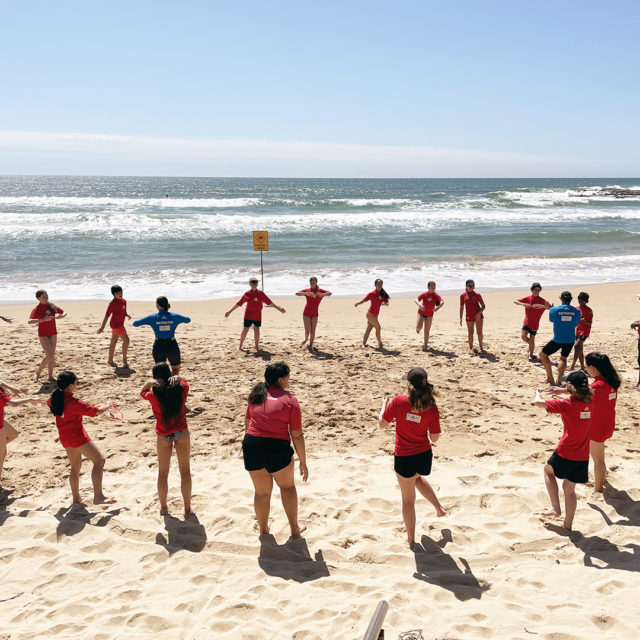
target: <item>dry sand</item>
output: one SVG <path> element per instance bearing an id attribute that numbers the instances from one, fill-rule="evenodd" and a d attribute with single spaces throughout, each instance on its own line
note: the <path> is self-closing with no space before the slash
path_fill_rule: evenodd
<path id="1" fill-rule="evenodd" d="M 106 456 L 105 491 L 119 499 L 117 505 L 71 510 L 66 455 L 57 441 L 54 421 L 44 407 L 7 408 L 6 417 L 20 430 L 20 438 L 10 445 L 2 482 L 15 490 L 0 501 L 0 638 L 218 638 L 295 639 L 361 638 L 379 599 L 391 603 L 385 626 L 387 639 L 420 627 L 425 639 L 540 639 L 636 638 L 640 609 L 640 474 L 637 463 L 640 414 L 635 384 L 637 335 L 628 325 L 640 316 L 639 283 L 588 286 L 596 319 L 585 349 L 606 351 L 625 379 L 618 400 L 617 432 L 607 446 L 611 488 L 603 497 L 580 485 L 573 533 L 567 535 L 554 520 L 540 521 L 535 513 L 548 505 L 541 468 L 561 434 L 561 421 L 530 404 L 543 370 L 529 363 L 519 334 L 524 310 L 511 302 L 528 291 L 485 294 L 487 356 L 468 355 L 465 329 L 458 326 L 458 297 L 447 296 L 445 308 L 435 316 L 431 344 L 437 350 L 425 355 L 415 331 L 415 305 L 411 299 L 393 299 L 380 315 L 387 352 L 359 348 L 366 308 L 353 309 L 353 299 L 323 300 L 315 356 L 300 348 L 302 299 L 277 301 L 289 312 L 264 311 L 263 355 L 236 351 L 243 311 L 223 319 L 234 301 L 175 303 L 172 310 L 193 317 L 177 331 L 184 359 L 183 375 L 191 384 L 189 423 L 192 435 L 195 519 L 183 521 L 175 460 L 170 479 L 170 517 L 160 517 L 156 493 L 155 435 L 149 406 L 137 395 L 150 373 L 152 333 L 149 327 L 131 328 L 130 373 L 105 365 L 109 334 L 96 335 L 107 303 L 66 303 L 67 318 L 59 321 L 58 371 L 69 367 L 81 377 L 77 396 L 97 404 L 111 397 L 124 408 L 123 423 L 104 416 L 85 420 L 86 428 Z M 310 481 L 298 484 L 301 521 L 309 527 L 303 540 L 290 540 L 277 490 L 272 498 L 272 537 L 261 544 L 254 530 L 251 483 L 240 454 L 246 395 L 268 360 L 286 359 L 292 370 L 291 390 L 300 398 L 309 459 Z M 413 365 L 425 366 L 438 390 L 443 433 L 436 447 L 431 481 L 449 514 L 437 519 L 426 500 L 417 501 L 417 536 L 425 550 L 415 553 L 407 548 L 392 460 L 393 434 L 376 426 L 381 395 L 405 392 L 404 374 Z M 34 305 L 6 307 L 1 312 L 17 320 L 13 326 L 1 323 L 0 378 L 46 395 L 51 389 L 29 382 L 42 353 L 33 328 L 25 320 Z M 152 303 L 132 302 L 128 308 L 135 319 L 155 310 Z M 83 496 L 90 497 L 89 462 L 80 477 Z M 538 345 L 549 340 L 551 326 L 543 317 Z M 560 291 L 543 290 L 543 295 L 555 302 Z"/>

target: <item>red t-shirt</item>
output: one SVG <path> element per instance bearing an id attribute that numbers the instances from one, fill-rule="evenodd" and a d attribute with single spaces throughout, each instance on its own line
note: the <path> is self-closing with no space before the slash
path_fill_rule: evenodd
<path id="1" fill-rule="evenodd" d="M 535 309 L 526 306 L 525 311 L 524 325 L 530 329 L 536 331 L 539 329 L 539 323 L 542 316 L 546 310 L 546 308 Z M 520 299 L 517 301 L 520 302 L 530 304 L 546 304 L 546 300 L 539 296 L 531 295 Z"/>
<path id="2" fill-rule="evenodd" d="M 395 419 L 396 423 L 395 446 L 394 455 L 399 456 L 414 455 L 429 450 L 431 446 L 428 436 L 430 434 L 439 434 L 441 430 L 437 406 L 433 406 L 421 412 L 417 412 L 413 410 L 406 395 L 394 396 L 387 406 L 381 418 L 390 423 Z"/>
<path id="3" fill-rule="evenodd" d="M 474 291 L 470 292 L 465 291 L 460 297 L 460 305 L 465 306 L 466 316 L 466 321 L 471 322 L 475 320 L 477 313 L 481 311 L 481 304 L 484 305 L 482 296 Z"/>
<path id="4" fill-rule="evenodd" d="M 245 292 L 237 304 L 241 306 L 246 302 L 247 306 L 245 312 L 244 318 L 250 320 L 261 321 L 261 312 L 263 304 L 273 304 L 267 295 L 262 291 L 258 289 L 254 291 L 250 290 Z"/>
<path id="5" fill-rule="evenodd" d="M 377 290 L 373 290 L 365 296 L 364 300 L 371 303 L 368 311 L 374 315 L 379 315 L 381 307 L 383 303 L 387 302 L 387 298 L 384 298 Z"/>
<path id="6" fill-rule="evenodd" d="M 287 391 L 282 389 L 276 385 L 269 385 L 267 398 L 263 404 L 248 404 L 245 417 L 250 420 L 246 433 L 253 436 L 291 440 L 289 431 L 301 430 L 301 412 L 297 398 Z"/>
<path id="7" fill-rule="evenodd" d="M 123 298 L 114 298 L 110 301 L 105 315 L 111 315 L 110 324 L 110 328 L 122 328 L 127 314 L 126 307 L 126 300 Z"/>
<path id="8" fill-rule="evenodd" d="M 317 317 L 319 314 L 318 309 L 319 305 L 323 298 L 324 297 L 317 297 L 305 296 L 306 300 L 306 304 L 303 312 L 303 316 L 312 317 Z M 314 289 L 312 288 L 308 288 L 301 291 L 304 292 L 327 293 L 327 290 L 319 288 Z"/>
<path id="9" fill-rule="evenodd" d="M 586 305 L 581 304 L 579 307 L 581 314 L 581 319 L 576 329 L 576 336 L 582 336 L 589 337 L 592 325 L 590 324 L 593 319 L 593 312 L 591 308 Z M 589 321 L 588 325 L 585 321 Z"/>
<path id="10" fill-rule="evenodd" d="M 6 405 L 7 405 L 11 398 L 10 396 L 6 394 L 0 388 L 0 431 L 4 426 L 4 409 Z"/>
<path id="11" fill-rule="evenodd" d="M 52 314 L 49 310 L 48 305 L 39 303 L 32 311 L 28 319 L 40 319 L 49 316 L 53 318 L 52 320 L 40 323 L 37 325 L 38 329 L 38 336 L 49 336 L 56 335 L 57 331 L 55 317 L 56 314 Z M 63 310 L 56 306 L 57 314 L 62 314 Z"/>
<path id="12" fill-rule="evenodd" d="M 153 414 L 156 419 L 155 432 L 161 436 L 165 436 L 175 432 L 186 430 L 188 428 L 186 418 L 186 400 L 189 390 L 189 386 L 186 380 L 180 380 L 183 395 L 182 402 L 182 406 L 180 412 L 171 419 L 170 425 L 165 426 L 162 421 L 160 404 L 152 389 L 140 392 L 141 397 L 149 401 L 151 405 Z"/>
<path id="13" fill-rule="evenodd" d="M 561 415 L 564 427 L 562 436 L 555 451 L 563 458 L 574 461 L 583 461 L 589 459 L 589 446 L 591 423 L 591 406 L 578 400 L 574 395 L 568 398 L 549 400 L 545 401 L 548 413 L 556 413 Z"/>
<path id="14" fill-rule="evenodd" d="M 427 291 L 419 295 L 417 299 L 421 303 L 424 308 L 424 311 L 418 308 L 418 312 L 424 317 L 430 317 L 434 315 L 434 311 L 435 307 L 440 305 L 443 301 L 441 297 L 436 293 L 431 293 Z"/>
<path id="15" fill-rule="evenodd" d="M 592 421 L 590 435 L 590 439 L 597 442 L 603 442 L 611 437 L 615 428 L 615 410 L 617 398 L 617 391 L 610 386 L 602 376 L 597 376 L 591 385 L 594 395 L 591 401 Z"/>
<path id="16" fill-rule="evenodd" d="M 62 416 L 55 416 L 56 424 L 59 434 L 60 443 L 66 448 L 77 448 L 91 441 L 89 436 L 83 426 L 83 416 L 88 416 L 92 417 L 97 415 L 98 407 L 89 404 L 72 396 L 71 393 L 64 393 L 64 407 Z M 51 399 L 46 402 L 50 406 Z"/>

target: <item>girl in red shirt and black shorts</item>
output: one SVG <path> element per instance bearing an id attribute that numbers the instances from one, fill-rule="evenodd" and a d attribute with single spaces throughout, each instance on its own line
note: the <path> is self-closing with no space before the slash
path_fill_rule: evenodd
<path id="1" fill-rule="evenodd" d="M 429 482 L 422 477 L 430 474 L 433 455 L 430 443 L 438 441 L 440 433 L 439 413 L 435 401 L 433 387 L 428 381 L 427 373 L 423 368 L 415 367 L 406 374 L 409 383 L 408 394 L 396 396 L 390 401 L 387 395 L 383 400 L 379 423 L 381 427 L 385 427 L 395 420 L 396 428 L 394 457 L 394 469 L 402 492 L 402 511 L 409 544 L 413 545 L 415 541 L 415 488 L 434 506 L 438 517 L 447 515 Z"/>

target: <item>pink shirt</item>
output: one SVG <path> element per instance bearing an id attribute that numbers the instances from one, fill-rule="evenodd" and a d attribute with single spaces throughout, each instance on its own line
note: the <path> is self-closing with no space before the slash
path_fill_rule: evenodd
<path id="1" fill-rule="evenodd" d="M 268 386 L 267 398 L 263 404 L 248 404 L 245 416 L 250 421 L 246 433 L 252 435 L 260 437 L 275 438 L 290 440 L 290 431 L 301 431 L 301 412 L 297 398 L 287 391 L 275 385 Z"/>

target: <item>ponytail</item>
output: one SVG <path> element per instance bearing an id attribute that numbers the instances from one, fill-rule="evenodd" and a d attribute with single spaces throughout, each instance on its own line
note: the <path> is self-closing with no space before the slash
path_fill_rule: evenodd
<path id="1" fill-rule="evenodd" d="M 425 369 L 421 367 L 413 367 L 406 376 L 409 383 L 408 392 L 408 399 L 411 406 L 412 410 L 419 412 L 435 405 L 435 396 L 437 395 L 432 384 L 428 383 L 428 375 Z"/>
<path id="2" fill-rule="evenodd" d="M 186 411 L 183 400 L 183 389 L 178 380 L 177 383 L 171 379 L 171 371 L 169 367 L 166 363 L 157 363 L 152 370 L 152 375 L 154 379 L 154 383 L 152 387 L 152 392 L 157 399 L 161 410 L 161 422 L 165 428 L 170 428 L 177 422 L 183 418 Z"/>
<path id="3" fill-rule="evenodd" d="M 390 298 L 389 294 L 387 293 L 383 287 L 381 287 L 380 292 L 381 297 L 385 299 L 385 300 L 389 300 Z M 374 287 L 379 282 L 382 284 L 383 281 L 380 279 L 376 279 L 374 283 Z"/>
<path id="4" fill-rule="evenodd" d="M 285 378 L 290 375 L 290 369 L 284 361 L 269 364 L 266 368 L 264 375 L 265 381 L 256 384 L 253 388 L 248 398 L 248 403 L 254 405 L 263 404 L 266 400 L 268 392 L 268 385 L 277 385 L 279 378 Z"/>
<path id="5" fill-rule="evenodd" d="M 60 309 L 50 302 L 46 302 L 46 306 L 50 313 L 54 315 L 58 314 Z M 44 294 L 46 294 L 46 290 L 38 290 L 35 294 L 36 300 L 37 298 L 39 302 L 39 298 Z"/>
<path id="6" fill-rule="evenodd" d="M 62 416 L 64 411 L 64 406 L 65 390 L 77 381 L 77 377 L 72 371 L 63 371 L 58 376 L 56 382 L 57 387 L 52 394 L 50 400 L 50 410 L 53 415 L 58 416 Z"/>

